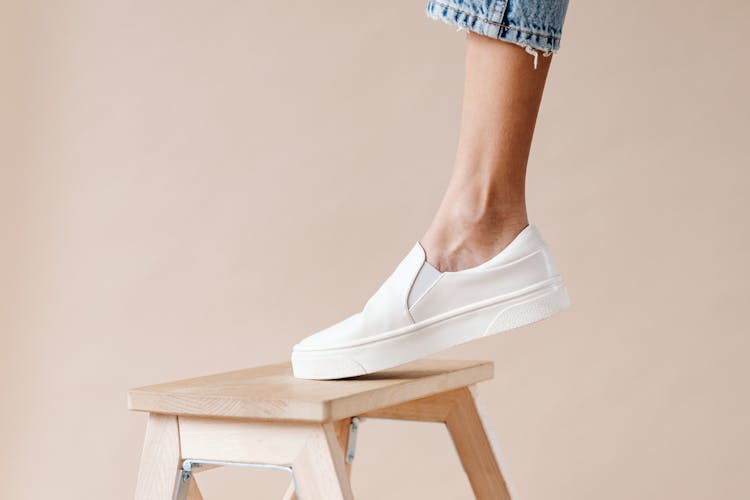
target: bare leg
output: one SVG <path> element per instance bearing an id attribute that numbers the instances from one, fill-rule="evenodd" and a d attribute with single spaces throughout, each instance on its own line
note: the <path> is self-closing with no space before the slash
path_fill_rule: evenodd
<path id="1" fill-rule="evenodd" d="M 429 228 L 420 241 L 427 254 L 427 261 L 441 271 L 455 271 L 475 266 L 489 259 L 509 244 L 528 223 L 525 201 L 525 173 L 535 124 L 551 57 L 538 57 L 538 69 L 534 69 L 532 57 L 519 46 L 467 31 L 467 44 L 463 103 L 459 139 L 452 177 L 440 206 Z"/>

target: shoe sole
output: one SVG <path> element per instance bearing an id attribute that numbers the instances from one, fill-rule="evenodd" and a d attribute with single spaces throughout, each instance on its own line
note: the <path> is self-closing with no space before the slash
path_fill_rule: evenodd
<path id="1" fill-rule="evenodd" d="M 510 297 L 506 296 L 485 300 L 415 324 L 408 327 L 367 339 L 355 345 L 325 349 L 292 350 L 292 363 L 294 376 L 298 378 L 324 380 L 345 378 L 363 375 L 398 366 L 467 342 L 513 329 L 545 319 L 569 307 L 570 301 L 561 278 L 557 277 Z"/>

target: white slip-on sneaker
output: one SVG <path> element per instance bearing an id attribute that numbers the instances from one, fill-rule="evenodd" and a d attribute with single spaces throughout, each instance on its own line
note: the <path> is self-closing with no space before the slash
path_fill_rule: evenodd
<path id="1" fill-rule="evenodd" d="M 478 338 L 502 332 L 544 319 L 568 307 L 569 300 L 564 284 L 553 263 L 548 248 L 534 226 L 529 225 L 501 252 L 478 266 L 454 272 L 440 272 L 426 261 L 425 251 L 418 241 L 392 273 L 366 303 L 363 310 L 304 339 L 293 347 L 291 359 L 295 377 L 306 379 L 336 379 L 362 375 L 397 366 Z"/>

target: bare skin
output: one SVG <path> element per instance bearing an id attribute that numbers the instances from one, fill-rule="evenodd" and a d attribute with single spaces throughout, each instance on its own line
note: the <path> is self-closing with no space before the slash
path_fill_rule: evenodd
<path id="1" fill-rule="evenodd" d="M 490 259 L 508 245 L 528 223 L 525 199 L 525 174 L 535 125 L 551 57 L 538 56 L 538 69 L 534 69 L 532 57 L 517 45 L 469 32 L 467 38 L 464 90 L 459 138 L 452 176 L 443 199 L 433 220 L 420 242 L 425 249 L 428 262 L 441 271 L 456 271 L 476 266 Z"/>

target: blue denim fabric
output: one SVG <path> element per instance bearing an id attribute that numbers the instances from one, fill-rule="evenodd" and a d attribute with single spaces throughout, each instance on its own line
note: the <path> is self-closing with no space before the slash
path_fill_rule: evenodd
<path id="1" fill-rule="evenodd" d="M 479 34 L 506 41 L 547 53 L 558 50 L 565 16 L 569 0 L 427 0 L 426 12 L 428 16 Z"/>

